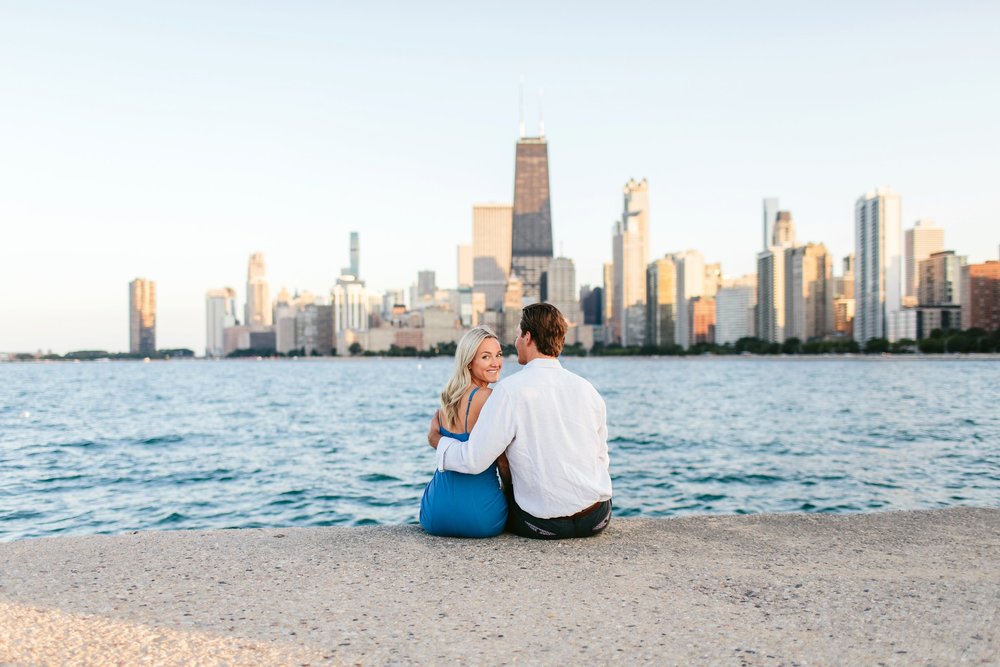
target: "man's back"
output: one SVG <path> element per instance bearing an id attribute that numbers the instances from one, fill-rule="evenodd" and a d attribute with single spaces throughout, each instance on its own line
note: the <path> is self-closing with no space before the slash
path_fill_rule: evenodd
<path id="1" fill-rule="evenodd" d="M 522 509 L 535 516 L 544 518 L 570 515 L 582 508 L 611 497 L 611 481 L 609 476 L 605 403 L 593 386 L 586 380 L 565 369 L 554 359 L 536 359 L 527 364 L 523 370 L 497 384 L 491 400 L 510 404 L 501 407 L 511 420 L 513 439 L 507 449 L 513 481 L 515 500 Z"/>

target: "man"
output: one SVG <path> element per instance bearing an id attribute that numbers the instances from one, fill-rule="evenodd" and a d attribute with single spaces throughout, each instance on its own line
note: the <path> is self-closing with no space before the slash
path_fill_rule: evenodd
<path id="1" fill-rule="evenodd" d="M 523 370 L 496 383 L 466 444 L 440 435 L 436 414 L 432 420 L 428 440 L 437 450 L 438 469 L 473 474 L 482 472 L 506 450 L 513 482 L 513 500 L 509 509 L 508 530 L 522 536 L 541 539 L 557 539 L 598 535 L 611 519 L 612 484 L 608 471 L 609 465 L 605 402 L 589 382 L 563 368 L 557 358 L 562 350 L 568 325 L 559 310 L 550 304 L 541 303 L 524 307 L 514 343 Z"/>

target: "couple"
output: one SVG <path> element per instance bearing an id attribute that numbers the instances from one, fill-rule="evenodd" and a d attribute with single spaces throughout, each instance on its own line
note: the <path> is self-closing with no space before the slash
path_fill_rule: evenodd
<path id="1" fill-rule="evenodd" d="M 441 396 L 442 407 L 432 419 L 427 442 L 437 450 L 437 471 L 425 490 L 421 504 L 420 523 L 428 533 L 464 537 L 490 537 L 505 530 L 528 538 L 551 539 L 593 536 L 601 532 L 611 519 L 611 498 L 605 402 L 590 383 L 563 368 L 557 359 L 563 345 L 568 325 L 557 307 L 544 303 L 524 307 L 514 343 L 522 371 L 498 383 L 503 358 L 498 338 L 488 327 L 476 327 L 464 336 L 456 349 L 456 370 Z"/>

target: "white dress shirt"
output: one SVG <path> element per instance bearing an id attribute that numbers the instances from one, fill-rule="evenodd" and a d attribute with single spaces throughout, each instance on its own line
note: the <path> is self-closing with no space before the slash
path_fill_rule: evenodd
<path id="1" fill-rule="evenodd" d="M 451 438 L 441 437 L 437 449 L 438 469 L 474 474 L 482 472 L 505 450 L 509 461 L 515 499 L 519 507 L 532 516 L 546 518 L 571 516 L 599 501 L 609 500 L 612 496 L 607 440 L 606 407 L 603 399 L 588 381 L 566 370 L 553 358 L 537 358 L 528 363 L 521 371 L 497 383 L 483 408 L 467 442 L 463 443 Z"/>

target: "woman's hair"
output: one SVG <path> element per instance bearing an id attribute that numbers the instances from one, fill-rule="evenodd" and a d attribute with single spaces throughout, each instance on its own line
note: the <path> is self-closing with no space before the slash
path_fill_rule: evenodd
<path id="1" fill-rule="evenodd" d="M 457 346 L 455 356 L 455 364 L 453 374 L 441 393 L 441 404 L 445 419 L 443 426 L 454 426 L 459 424 L 459 407 L 466 390 L 472 382 L 471 372 L 469 368 L 480 345 L 485 340 L 491 338 L 499 340 L 494 331 L 488 327 L 480 325 L 474 328 L 464 334 Z"/>
<path id="2" fill-rule="evenodd" d="M 568 327 L 566 320 L 556 307 L 547 303 L 537 303 L 526 306 L 522 311 L 522 316 L 519 324 L 522 334 L 530 333 L 538 351 L 542 354 L 547 356 L 558 357 L 562 351 Z"/>

